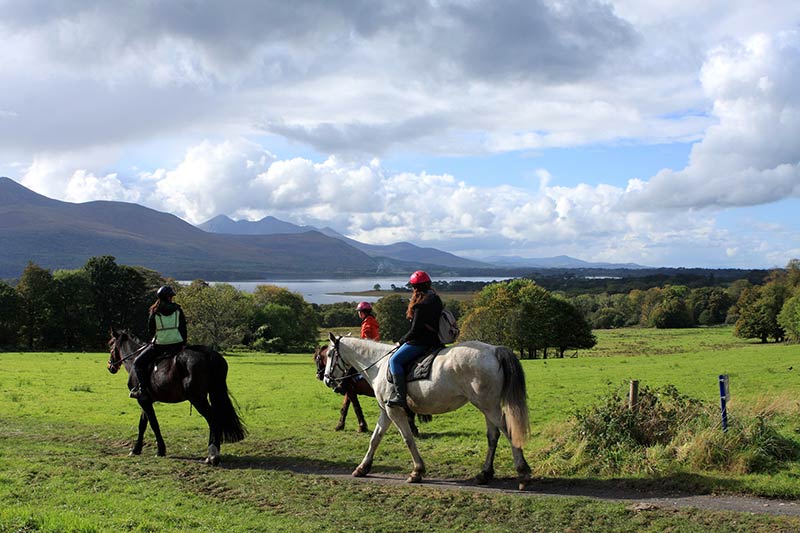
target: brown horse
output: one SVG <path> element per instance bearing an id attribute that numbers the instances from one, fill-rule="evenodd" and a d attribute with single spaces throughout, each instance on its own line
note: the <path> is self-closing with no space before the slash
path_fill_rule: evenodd
<path id="1" fill-rule="evenodd" d="M 246 430 L 231 400 L 226 383 L 228 365 L 220 353 L 203 346 L 192 345 L 187 347 L 177 354 L 158 360 L 150 374 L 150 394 L 138 399 L 141 410 L 137 440 L 129 455 L 139 455 L 143 447 L 143 435 L 149 422 L 155 435 L 157 444 L 157 456 L 166 456 L 166 449 L 153 406 L 153 402 L 177 403 L 188 401 L 207 421 L 209 428 L 208 454 L 205 460 L 206 464 L 217 465 L 220 460 L 220 442 L 238 442 L 246 436 Z M 133 361 L 147 346 L 129 333 L 112 329 L 109 342 L 110 356 L 107 369 L 114 375 L 122 365 L 129 374 L 128 383 L 129 390 L 138 385 L 136 373 L 132 371 Z"/>
<path id="2" fill-rule="evenodd" d="M 347 414 L 351 403 L 358 421 L 358 432 L 369 432 L 358 397 L 360 395 L 364 396 L 375 397 L 375 393 L 369 383 L 354 372 L 346 379 L 342 379 L 334 391 L 345 395 L 340 412 L 340 419 L 334 429 L 338 432 L 344 428 Z M 316 349 L 314 353 L 314 359 L 316 366 L 316 378 L 322 382 L 327 362 L 327 355 L 328 345 Z M 409 423 L 414 436 L 419 437 L 419 431 L 415 423 L 413 416 L 409 416 Z M 425 422 L 430 421 L 431 417 L 423 416 L 419 420 Z"/>

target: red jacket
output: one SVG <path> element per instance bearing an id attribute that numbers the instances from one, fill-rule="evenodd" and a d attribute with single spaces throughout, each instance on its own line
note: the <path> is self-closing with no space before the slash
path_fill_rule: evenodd
<path id="1" fill-rule="evenodd" d="M 379 325 L 376 319 L 373 315 L 367 315 L 367 317 L 362 321 L 360 338 L 365 339 L 370 339 L 376 341 L 380 341 Z"/>

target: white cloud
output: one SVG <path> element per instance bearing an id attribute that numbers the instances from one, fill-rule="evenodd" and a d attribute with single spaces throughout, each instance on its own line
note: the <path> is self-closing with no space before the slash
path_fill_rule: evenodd
<path id="1" fill-rule="evenodd" d="M 709 128 L 703 139 L 693 147 L 689 165 L 680 171 L 666 169 L 651 178 L 647 184 L 635 183 L 627 204 L 635 209 L 655 210 L 665 208 L 692 208 L 758 205 L 800 195 L 800 100 L 800 32 L 790 32 L 774 36 L 756 35 L 743 44 L 731 44 L 713 50 L 702 70 L 703 87 L 713 102 L 713 113 L 718 123 Z"/>

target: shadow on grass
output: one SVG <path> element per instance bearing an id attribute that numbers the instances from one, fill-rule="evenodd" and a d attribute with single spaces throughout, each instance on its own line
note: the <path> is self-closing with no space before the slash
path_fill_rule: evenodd
<path id="1" fill-rule="evenodd" d="M 582 497 L 611 500 L 673 499 L 722 493 L 746 493 L 744 485 L 736 480 L 689 473 L 680 473 L 671 475 L 648 478 L 614 478 L 606 479 L 549 477 L 533 478 L 525 490 L 525 494 Z M 223 455 L 219 468 L 231 470 L 264 470 L 302 474 L 349 478 L 356 465 L 350 461 L 332 461 L 292 456 L 285 456 Z M 519 493 L 517 478 L 507 477 L 494 479 L 489 485 L 478 485 L 473 478 L 463 479 L 446 479 L 426 477 L 421 485 L 436 487 L 473 489 L 490 492 L 504 492 Z M 392 484 L 404 484 L 408 471 L 404 468 L 381 465 L 366 477 L 358 480 Z M 189 458 L 172 456 L 173 459 L 195 462 L 201 461 L 197 457 Z"/>

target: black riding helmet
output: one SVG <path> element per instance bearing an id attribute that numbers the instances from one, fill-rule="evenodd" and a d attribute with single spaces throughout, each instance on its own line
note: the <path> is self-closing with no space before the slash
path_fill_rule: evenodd
<path id="1" fill-rule="evenodd" d="M 169 286 L 166 285 L 159 288 L 157 292 L 157 297 L 162 300 L 166 300 L 170 297 L 176 295 L 175 291 Z"/>

